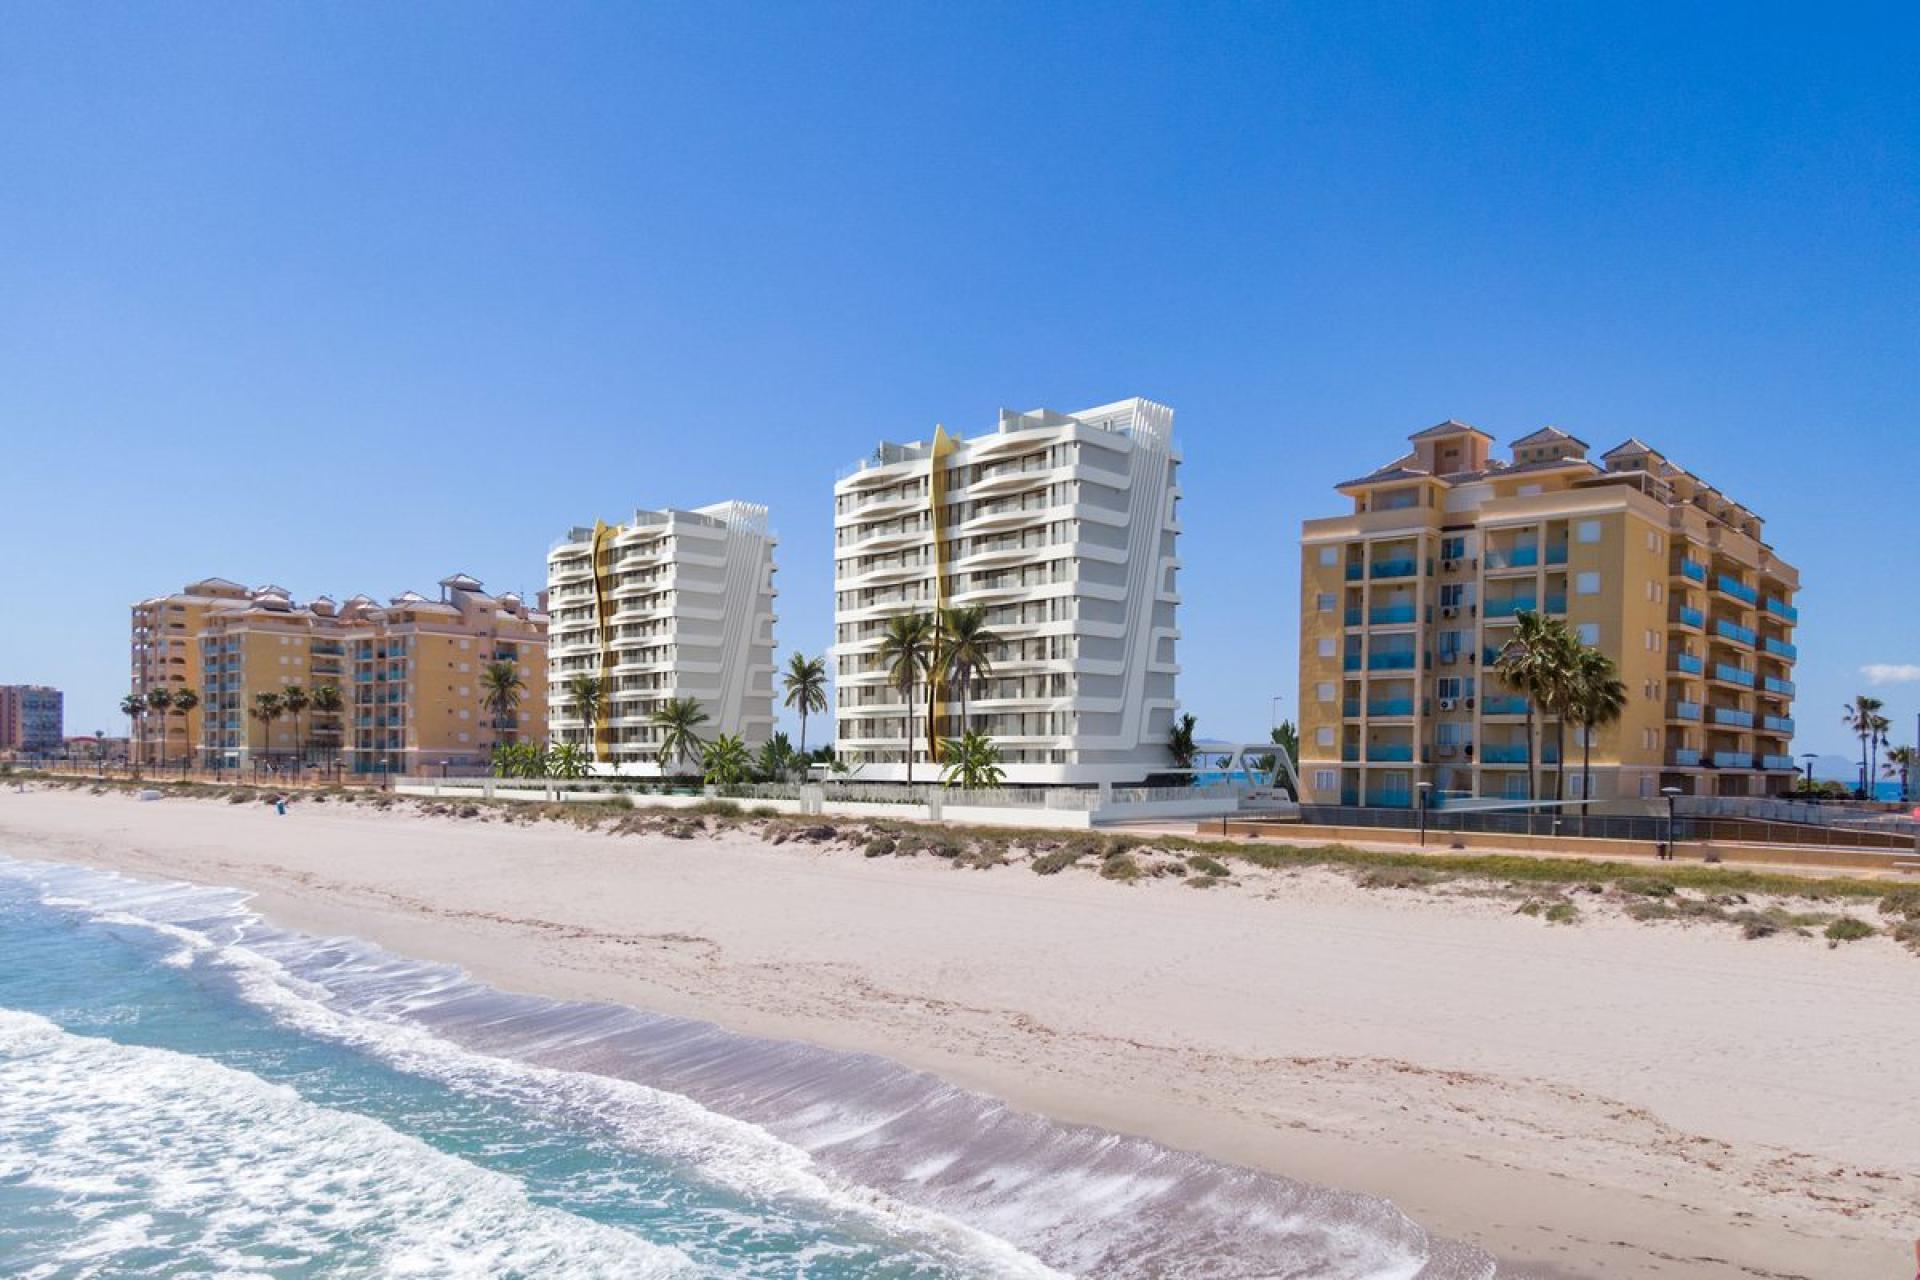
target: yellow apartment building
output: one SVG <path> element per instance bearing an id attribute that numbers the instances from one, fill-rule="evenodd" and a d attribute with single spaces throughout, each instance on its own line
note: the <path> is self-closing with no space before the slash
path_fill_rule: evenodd
<path id="1" fill-rule="evenodd" d="M 278 585 L 249 589 L 219 578 L 191 584 L 181 593 L 133 605 L 134 690 L 195 688 L 202 702 L 188 717 L 168 715 L 168 763 L 190 758 L 203 767 L 246 769 L 258 764 L 331 763 L 360 774 L 475 770 L 484 767 L 495 742 L 544 740 L 546 729 L 546 614 L 514 595 L 492 596 L 471 576 L 443 578 L 437 601 L 409 591 L 381 604 L 362 594 L 339 606 L 325 595 L 301 604 Z M 309 694 L 326 685 L 340 692 L 341 710 L 329 713 L 313 707 L 266 722 L 254 714 L 261 692 L 283 693 L 296 684 Z M 510 661 L 523 686 L 512 721 L 499 723 L 485 704 L 484 669 L 494 661 Z M 161 760 L 158 716 L 141 733 L 149 763 Z"/>
<path id="2" fill-rule="evenodd" d="M 1595 732 L 1591 750 L 1592 798 L 1653 797 L 1669 786 L 1694 795 L 1771 795 L 1791 786 L 1797 570 L 1774 555 L 1758 515 L 1642 442 L 1631 439 L 1593 460 L 1585 442 L 1549 426 L 1513 442 L 1510 460 L 1494 459 L 1492 436 L 1450 420 L 1411 436 L 1412 452 L 1336 488 L 1353 503 L 1350 513 L 1303 523 L 1300 674 L 1300 770 L 1308 804 L 1409 806 L 1421 782 L 1446 795 L 1520 799 L 1528 794 L 1527 703 L 1489 670 L 1525 609 L 1558 617 L 1615 661 L 1630 698 L 1620 721 Z M 1555 758 L 1551 728 L 1541 733 L 1541 798 L 1587 794 L 1576 730 L 1567 729 L 1564 762 Z"/>
<path id="3" fill-rule="evenodd" d="M 164 688 L 170 693 L 192 686 L 198 693 L 203 667 L 199 638 L 209 610 L 246 604 L 252 597 L 248 587 L 224 579 L 210 578 L 187 584 L 180 592 L 150 598 L 131 605 L 130 691 L 144 700 L 153 689 Z M 197 707 L 187 714 L 145 715 L 136 720 L 131 731 L 131 760 L 137 764 L 154 765 L 192 759 L 203 736 L 204 711 Z"/>

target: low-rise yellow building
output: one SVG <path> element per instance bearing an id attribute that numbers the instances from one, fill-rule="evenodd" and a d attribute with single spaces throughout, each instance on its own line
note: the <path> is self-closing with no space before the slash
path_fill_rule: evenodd
<path id="1" fill-rule="evenodd" d="M 1620 721 L 1594 732 L 1588 773 L 1576 729 L 1564 732 L 1565 762 L 1552 757 L 1555 734 L 1542 734 L 1540 797 L 1653 797 L 1669 786 L 1696 795 L 1769 795 L 1791 785 L 1797 571 L 1773 553 L 1758 515 L 1636 439 L 1591 460 L 1586 443 L 1550 427 L 1513 442 L 1511 460 L 1494 459 L 1489 434 L 1451 420 L 1411 436 L 1412 452 L 1336 488 L 1353 502 L 1350 513 L 1303 524 L 1300 683 L 1300 769 L 1308 803 L 1406 807 L 1424 782 L 1438 793 L 1520 799 L 1529 791 L 1526 702 L 1489 671 L 1525 609 L 1557 617 L 1615 661 L 1629 697 Z"/>
<path id="2" fill-rule="evenodd" d="M 382 604 L 363 594 L 340 604 L 324 596 L 302 604 L 277 585 L 250 589 L 217 578 L 133 606 L 134 691 L 194 689 L 201 701 L 190 713 L 145 716 L 139 733 L 144 763 L 191 761 L 203 767 L 236 768 L 327 764 L 360 774 L 475 770 L 485 766 L 495 743 L 546 739 L 546 614 L 515 595 L 492 596 L 471 576 L 443 578 L 438 600 L 408 591 Z M 505 663 L 518 683 L 512 712 L 502 716 L 489 704 L 486 668 Z M 262 693 L 274 693 L 284 704 L 277 718 L 262 718 Z M 288 691 L 298 687 L 308 704 L 297 711 L 283 708 Z"/>

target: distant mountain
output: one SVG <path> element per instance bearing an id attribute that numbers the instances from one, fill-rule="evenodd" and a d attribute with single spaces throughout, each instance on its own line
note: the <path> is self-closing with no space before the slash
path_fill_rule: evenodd
<path id="1" fill-rule="evenodd" d="M 1860 763 L 1858 759 L 1837 755 L 1820 755 L 1813 762 L 1813 773 L 1816 780 L 1831 780 L 1857 786 L 1859 781 Z M 1803 774 L 1806 766 L 1803 760 L 1802 769 Z"/>

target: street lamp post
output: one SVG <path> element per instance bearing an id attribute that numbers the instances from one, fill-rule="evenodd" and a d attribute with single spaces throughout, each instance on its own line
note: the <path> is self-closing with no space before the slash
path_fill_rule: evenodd
<path id="1" fill-rule="evenodd" d="M 1430 793 L 1433 786 L 1432 782 L 1423 780 L 1417 784 L 1417 800 L 1419 831 L 1418 846 L 1423 849 L 1426 843 L 1427 813 Z"/>
<path id="2" fill-rule="evenodd" d="M 1680 787 L 1665 787 L 1661 793 L 1666 798 L 1667 806 L 1666 823 L 1665 860 L 1674 860 L 1675 823 L 1675 798 L 1683 793 Z"/>
<path id="3" fill-rule="evenodd" d="M 1271 699 L 1271 729 L 1276 732 L 1279 726 L 1278 706 L 1283 699 L 1284 695 L 1273 695 Z"/>
<path id="4" fill-rule="evenodd" d="M 1809 752 L 1803 754 L 1801 758 L 1805 761 L 1805 788 L 1810 796 L 1814 790 L 1813 773 L 1813 762 L 1818 758 L 1816 753 Z"/>

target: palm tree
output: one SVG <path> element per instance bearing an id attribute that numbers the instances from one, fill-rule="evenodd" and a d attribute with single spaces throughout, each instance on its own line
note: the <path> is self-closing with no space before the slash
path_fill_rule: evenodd
<path id="1" fill-rule="evenodd" d="M 306 745 L 301 734 L 301 713 L 311 705 L 311 696 L 305 688 L 297 683 L 285 687 L 281 692 L 282 706 L 293 720 L 296 755 L 296 764 L 304 764 Z"/>
<path id="2" fill-rule="evenodd" d="M 1915 772 L 1920 769 L 1920 752 L 1912 745 L 1888 748 L 1883 773 L 1890 779 L 1897 779 L 1901 786 L 1901 797 L 1903 801 L 1912 798 L 1912 782 Z"/>
<path id="3" fill-rule="evenodd" d="M 1570 686 L 1570 673 L 1577 640 L 1563 622 L 1533 610 L 1519 610 L 1516 615 L 1516 633 L 1503 648 L 1492 669 L 1512 689 L 1526 698 L 1526 743 L 1530 802 L 1539 798 L 1539 754 L 1536 750 L 1536 715 L 1554 714 L 1563 731 L 1565 705 Z"/>
<path id="4" fill-rule="evenodd" d="M 589 756 L 576 744 L 563 742 L 549 746 L 546 756 L 546 767 L 548 776 L 563 780 L 577 780 L 586 776 L 589 771 Z"/>
<path id="5" fill-rule="evenodd" d="M 284 705 L 280 694 L 272 691 L 262 691 L 255 695 L 253 706 L 248 711 L 248 715 L 263 726 L 263 752 L 270 760 L 272 755 L 271 734 L 273 725 L 284 713 Z"/>
<path id="6" fill-rule="evenodd" d="M 104 763 L 106 749 L 105 742 L 107 731 L 101 728 L 95 730 L 95 754 L 97 763 Z M 1888 758 L 1892 760 L 1892 752 Z"/>
<path id="7" fill-rule="evenodd" d="M 506 741 L 511 741 L 516 725 L 515 717 L 525 686 L 514 663 L 507 661 L 494 661 L 487 665 L 480 676 L 484 705 L 493 718 L 493 727 Z"/>
<path id="8" fill-rule="evenodd" d="M 1175 768 L 1184 771 L 1191 771 L 1196 757 L 1197 747 L 1195 738 L 1196 718 L 1192 713 L 1184 713 L 1171 725 L 1167 746 Z M 1188 782 L 1192 781 L 1189 773 Z"/>
<path id="9" fill-rule="evenodd" d="M 827 676 L 824 656 L 807 657 L 796 650 L 791 654 L 787 668 L 783 675 L 784 705 L 796 710 L 801 720 L 800 753 L 806 754 L 807 720 L 810 713 L 824 713 L 829 708 L 826 694 Z"/>
<path id="10" fill-rule="evenodd" d="M 977 790 L 998 787 L 1004 780 L 1004 772 L 1000 766 L 1000 753 L 993 741 L 983 733 L 969 730 L 960 739 L 949 739 L 945 745 L 942 781 L 949 788 L 957 787 L 964 790 Z"/>
<path id="11" fill-rule="evenodd" d="M 702 755 L 703 779 L 707 784 L 719 786 L 734 786 L 746 781 L 752 766 L 752 761 L 742 738 L 738 735 L 722 734 L 705 746 Z"/>
<path id="12" fill-rule="evenodd" d="M 147 706 L 146 700 L 139 694 L 130 692 L 120 701 L 120 709 L 123 715 L 128 717 L 130 724 L 130 745 L 140 742 L 140 728 Z"/>
<path id="13" fill-rule="evenodd" d="M 601 678 L 582 671 L 570 677 L 566 687 L 573 708 L 584 724 L 585 747 L 589 760 L 597 758 L 597 732 L 601 713 L 605 700 L 605 683 Z"/>
<path id="14" fill-rule="evenodd" d="M 322 684 L 314 689 L 311 695 L 311 708 L 317 714 L 332 716 L 339 714 L 343 708 L 343 698 L 337 686 L 330 684 Z M 330 768 L 333 763 L 338 742 L 330 740 L 328 746 L 328 762 Z M 334 729 L 335 733 L 344 732 L 336 725 Z"/>
<path id="15" fill-rule="evenodd" d="M 915 743 L 913 691 L 919 679 L 931 673 L 935 626 L 927 614 L 915 612 L 895 615 L 887 619 L 877 656 L 886 668 L 889 679 L 902 696 L 906 712 L 906 782 L 912 786 Z"/>
<path id="16" fill-rule="evenodd" d="M 958 690 L 961 702 L 961 728 L 968 729 L 970 695 L 976 681 L 992 677 L 992 655 L 1003 643 L 1002 639 L 988 627 L 986 609 L 982 606 L 941 609 L 939 620 L 939 647 L 940 677 Z"/>
<path id="17" fill-rule="evenodd" d="M 1872 760 L 1869 777 L 1873 776 L 1871 769 L 1877 768 L 1880 749 L 1888 745 L 1890 741 L 1891 722 L 1885 715 L 1876 715 L 1872 722 L 1873 739 L 1871 756 Z M 1868 799 L 1874 798 L 1870 788 Z"/>
<path id="18" fill-rule="evenodd" d="M 1884 705 L 1881 699 L 1862 694 L 1843 710 L 1843 722 L 1861 741 L 1861 798 L 1869 798 L 1872 775 L 1869 762 L 1870 747 L 1879 733 L 1875 721 L 1880 720 Z"/>
<path id="19" fill-rule="evenodd" d="M 167 716 L 172 703 L 172 692 L 163 686 L 149 690 L 145 696 L 146 707 L 159 719 L 158 765 L 164 767 L 166 763 Z"/>
<path id="20" fill-rule="evenodd" d="M 708 715 L 694 697 L 666 699 L 653 714 L 652 723 L 662 731 L 656 750 L 656 758 L 663 769 L 671 762 L 683 762 L 699 755 L 705 746 L 696 729 L 709 720 Z"/>
<path id="21" fill-rule="evenodd" d="M 783 732 L 775 731 L 762 746 L 755 769 L 766 781 L 776 781 L 792 767 L 797 758 L 788 737 Z"/>
<path id="22" fill-rule="evenodd" d="M 197 691 L 190 687 L 183 687 L 173 692 L 171 704 L 173 710 L 182 717 L 185 752 L 183 756 L 183 767 L 191 763 L 193 750 L 189 720 L 191 712 L 199 705 L 200 699 Z"/>
<path id="23" fill-rule="evenodd" d="M 1576 652 L 1571 672 L 1570 693 L 1565 705 L 1566 719 L 1578 727 L 1583 751 L 1582 778 L 1582 800 L 1592 800 L 1592 783 L 1590 767 L 1593 730 L 1616 722 L 1623 714 L 1628 702 L 1627 690 L 1612 660 L 1597 648 L 1583 645 Z M 1587 805 L 1581 807 L 1581 830 L 1584 835 Z"/>

